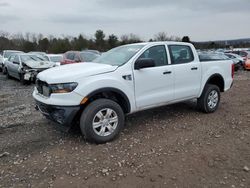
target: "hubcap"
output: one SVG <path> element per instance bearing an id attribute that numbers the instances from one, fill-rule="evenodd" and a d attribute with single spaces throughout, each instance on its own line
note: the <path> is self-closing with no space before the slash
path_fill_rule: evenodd
<path id="1" fill-rule="evenodd" d="M 94 117 L 92 124 L 94 132 L 98 135 L 101 136 L 108 136 L 112 134 L 116 129 L 118 124 L 118 118 L 117 113 L 113 110 L 109 108 L 105 108 L 105 109 L 100 110 Z"/>
<path id="2" fill-rule="evenodd" d="M 217 91 L 215 90 L 214 90 L 210 92 L 208 98 L 208 105 L 210 109 L 212 109 L 216 107 L 218 103 L 219 100 L 219 96 Z"/>

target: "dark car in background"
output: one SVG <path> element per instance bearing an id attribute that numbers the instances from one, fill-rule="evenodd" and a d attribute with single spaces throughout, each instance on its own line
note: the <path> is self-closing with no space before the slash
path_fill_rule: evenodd
<path id="1" fill-rule="evenodd" d="M 61 65 L 71 64 L 76 63 L 88 62 L 92 62 L 95 59 L 101 55 L 91 51 L 89 50 L 87 50 L 85 51 L 69 51 L 65 53 L 63 57 L 63 62 L 62 60 Z"/>

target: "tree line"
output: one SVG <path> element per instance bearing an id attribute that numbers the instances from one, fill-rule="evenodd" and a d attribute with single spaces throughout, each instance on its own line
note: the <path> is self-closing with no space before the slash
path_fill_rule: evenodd
<path id="1" fill-rule="evenodd" d="M 21 33 L 13 34 L 4 31 L 0 31 L 0 51 L 7 50 L 5 49 L 20 50 L 25 52 L 36 51 L 42 51 L 48 53 L 63 53 L 70 50 L 83 51 L 81 50 L 90 49 L 97 50 L 103 52 L 118 46 L 131 43 L 144 42 L 138 35 L 133 34 L 129 34 L 123 35 L 119 37 L 115 34 L 107 35 L 101 30 L 97 30 L 93 37 L 87 37 L 83 34 L 79 34 L 77 37 L 69 36 L 56 37 L 51 35 L 45 36 L 41 34 L 31 33 L 28 32 L 24 34 Z M 202 43 L 192 42 L 188 36 L 181 37 L 175 36 L 170 36 L 165 32 L 160 32 L 156 34 L 148 41 L 177 41 L 190 42 L 194 44 L 196 48 L 203 49 L 222 48 L 229 47 L 223 44 L 219 44 L 212 42 Z M 243 43 L 238 45 L 234 47 L 250 47 L 250 43 Z"/>
<path id="2" fill-rule="evenodd" d="M 44 36 L 41 34 L 32 33 L 28 33 L 22 34 L 23 33 L 11 34 L 7 32 L 0 31 L 0 51 L 8 49 L 19 50 L 26 52 L 35 51 L 41 51 L 49 53 L 63 53 L 70 50 L 75 50 L 79 51 L 87 49 L 91 49 L 98 50 L 103 52 L 118 46 L 132 43 L 143 42 L 143 41 L 138 35 L 132 34 L 121 35 L 123 36 L 119 37 L 115 34 L 107 35 L 101 30 L 97 30 L 92 38 L 89 38 L 82 34 L 80 34 L 76 37 L 69 36 L 55 37 L 51 35 L 49 36 Z M 165 32 L 159 32 L 151 39 L 148 41 L 181 41 L 182 39 L 176 36 L 170 36 Z"/>

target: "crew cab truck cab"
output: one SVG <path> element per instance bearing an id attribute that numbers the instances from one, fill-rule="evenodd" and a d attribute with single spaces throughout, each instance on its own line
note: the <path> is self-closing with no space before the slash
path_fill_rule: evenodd
<path id="1" fill-rule="evenodd" d="M 232 60 L 200 62 L 198 55 L 193 45 L 188 43 L 172 42 L 152 42 L 133 44 L 117 47 L 105 53 L 91 63 L 77 64 L 67 65 L 50 69 L 38 74 L 36 86 L 33 93 L 37 109 L 48 118 L 62 125 L 69 127 L 79 122 L 80 127 L 83 134 L 88 140 L 97 143 L 104 143 L 110 141 L 116 137 L 123 128 L 125 115 L 152 108 L 193 99 L 197 99 L 198 106 L 204 113 L 211 113 L 216 111 L 219 105 L 220 99 L 220 93 L 228 90 L 232 86 L 234 69 Z"/>

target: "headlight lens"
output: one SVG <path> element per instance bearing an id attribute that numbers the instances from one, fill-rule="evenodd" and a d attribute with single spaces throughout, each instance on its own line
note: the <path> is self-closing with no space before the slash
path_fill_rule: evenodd
<path id="1" fill-rule="evenodd" d="M 68 83 L 58 84 L 54 84 L 50 85 L 51 93 L 69 93 L 73 91 L 78 85 L 79 84 L 74 82 L 72 83 Z"/>

